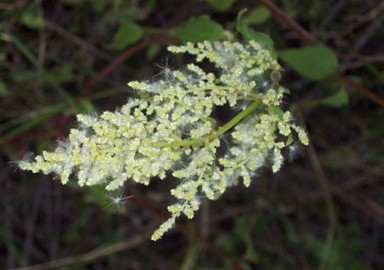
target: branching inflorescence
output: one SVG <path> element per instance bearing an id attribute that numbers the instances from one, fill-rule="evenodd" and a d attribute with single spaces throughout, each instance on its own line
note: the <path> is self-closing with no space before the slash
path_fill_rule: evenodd
<path id="1" fill-rule="evenodd" d="M 237 42 L 215 42 L 189 43 L 184 46 L 169 46 L 169 51 L 176 53 L 187 53 L 196 56 L 196 63 L 206 60 L 213 64 L 217 72 L 206 72 L 196 64 L 189 64 L 183 70 L 167 71 L 165 78 L 152 82 L 130 82 L 129 86 L 137 92 L 139 98 L 129 100 L 123 107 L 114 112 L 105 112 L 100 116 L 82 114 L 77 116 L 81 128 L 71 130 L 68 140 L 62 143 L 52 152 L 44 152 L 31 161 L 19 161 L 19 168 L 33 172 L 54 173 L 60 176 L 64 184 L 73 176 L 77 177 L 79 185 L 106 185 L 106 190 L 115 190 L 122 186 L 127 179 L 147 185 L 153 177 L 165 178 L 168 173 L 181 180 L 171 193 L 177 199 L 175 203 L 167 207 L 172 216 L 154 232 L 152 239 L 157 240 L 172 227 L 177 217 L 183 214 L 191 219 L 199 208 L 202 198 L 217 199 L 228 188 L 242 180 L 245 186 L 249 186 L 252 178 L 257 170 L 267 163 L 271 163 L 273 172 L 277 172 L 283 164 L 283 149 L 299 141 L 305 145 L 309 144 L 305 130 L 293 123 L 290 112 L 282 110 L 280 106 L 285 89 L 279 85 L 279 73 L 281 68 L 275 59 L 255 41 L 251 41 L 244 45 Z M 214 108 L 227 104 L 235 110 L 242 107 L 236 116 L 220 127 L 212 116 Z M 219 154 L 218 149 L 223 143 L 223 134 L 227 142 L 225 154 Z"/>

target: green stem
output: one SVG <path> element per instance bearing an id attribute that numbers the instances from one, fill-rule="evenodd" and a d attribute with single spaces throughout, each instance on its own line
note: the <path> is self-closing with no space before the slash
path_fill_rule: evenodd
<path id="1" fill-rule="evenodd" d="M 200 145 L 208 141 L 214 140 L 229 130 L 251 113 L 257 108 L 261 101 L 260 99 L 257 99 L 246 108 L 224 125 L 214 132 L 206 135 L 199 139 L 191 138 L 173 142 L 161 141 L 153 143 L 153 146 L 160 147 L 174 147 L 195 146 Z"/>

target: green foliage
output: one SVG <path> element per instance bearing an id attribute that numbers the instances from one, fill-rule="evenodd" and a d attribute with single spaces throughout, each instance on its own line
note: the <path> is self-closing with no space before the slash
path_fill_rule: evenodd
<path id="1" fill-rule="evenodd" d="M 246 11 L 246 9 L 244 9 L 239 12 L 237 20 L 237 31 L 242 34 L 245 39 L 249 41 L 249 40 L 253 40 L 259 43 L 264 49 L 269 51 L 274 58 L 276 58 L 276 53 L 272 39 L 267 35 L 263 33 L 259 32 L 257 32 L 249 28 L 247 24 L 247 21 L 243 19 L 243 15 Z"/>
<path id="2" fill-rule="evenodd" d="M 121 20 L 120 26 L 115 34 L 111 43 L 108 47 L 112 48 L 113 49 L 123 49 L 137 42 L 143 35 L 143 31 L 141 27 L 137 24 L 132 21 L 128 20 Z"/>
<path id="3" fill-rule="evenodd" d="M 108 4 L 108 0 L 89 0 L 89 2 L 93 9 L 97 12 L 101 12 L 106 6 Z"/>
<path id="4" fill-rule="evenodd" d="M 206 0 L 213 9 L 219 12 L 225 12 L 231 9 L 232 6 L 236 0 Z"/>
<path id="5" fill-rule="evenodd" d="M 302 76 L 309 79 L 317 81 L 324 79 L 332 75 L 335 75 L 338 69 L 338 62 L 337 57 L 334 52 L 326 47 L 319 45 L 314 45 L 301 48 L 295 49 L 280 50 L 278 53 L 280 58 L 290 66 L 297 72 Z"/>
<path id="6" fill-rule="evenodd" d="M 210 19 L 209 16 L 203 15 L 204 16 L 194 17 L 191 18 L 180 26 L 172 30 L 171 33 L 179 38 L 183 42 L 193 42 L 212 41 L 221 40 L 224 36 L 224 30 L 221 25 Z"/>
<path id="7" fill-rule="evenodd" d="M 330 95 L 323 98 L 317 99 L 312 99 L 303 101 L 298 104 L 297 105 L 301 107 L 310 108 L 312 108 L 318 106 L 325 106 L 337 108 L 343 107 L 349 104 L 349 97 L 347 92 L 344 88 L 340 88 L 340 89 L 331 94 Z"/>
<path id="8" fill-rule="evenodd" d="M 2 96 L 6 95 L 8 91 L 7 92 L 7 87 L 5 82 L 2 80 L 0 80 L 0 96 Z"/>
<path id="9" fill-rule="evenodd" d="M 353 239 L 349 239 L 345 242 L 338 238 L 336 238 L 332 243 L 329 249 L 324 241 L 317 239 L 306 239 L 304 240 L 311 250 L 314 256 L 321 261 L 326 261 L 325 268 L 330 270 L 335 269 L 365 270 L 370 269 L 360 260 L 355 257 L 349 255 L 348 253 L 353 252 L 351 247 L 356 244 Z M 327 250 L 329 255 L 326 259 L 324 256 L 324 250 Z"/>
<path id="10" fill-rule="evenodd" d="M 54 81 L 55 83 L 59 83 L 68 82 L 72 80 L 74 78 L 73 67 L 71 63 L 66 63 L 61 66 L 57 67 L 56 67 L 49 72 L 50 73 L 46 75 L 50 77 L 50 80 Z"/>
<path id="11" fill-rule="evenodd" d="M 337 108 L 342 107 L 348 105 L 348 102 L 349 100 L 347 91 L 343 88 L 340 89 L 340 90 L 333 94 L 320 100 L 320 103 L 324 105 Z"/>
<path id="12" fill-rule="evenodd" d="M 15 82 L 23 82 L 28 81 L 37 80 L 41 78 L 41 73 L 38 71 L 34 69 L 30 69 L 32 70 L 24 70 L 20 72 L 12 74 L 11 79 Z"/>
<path id="13" fill-rule="evenodd" d="M 235 222 L 234 233 L 238 236 L 237 239 L 244 244 L 246 249 L 245 250 L 244 258 L 249 262 L 256 263 L 260 260 L 260 253 L 255 249 L 253 241 L 253 235 L 255 227 L 255 223 L 250 220 L 250 217 L 246 215 L 242 215 L 237 218 Z"/>
<path id="14" fill-rule="evenodd" d="M 59 0 L 63 3 L 71 6 L 78 6 L 83 4 L 87 1 L 85 0 Z"/>
<path id="15" fill-rule="evenodd" d="M 216 244 L 221 247 L 225 250 L 230 254 L 237 254 L 239 250 L 243 247 L 245 247 L 244 253 L 239 255 L 244 258 L 246 262 L 251 263 L 258 263 L 261 259 L 260 254 L 255 247 L 254 238 L 255 233 L 260 229 L 258 228 L 266 225 L 262 224 L 262 220 L 256 221 L 253 215 L 244 215 L 244 214 L 236 217 L 233 221 L 234 223 L 233 228 L 230 233 L 222 234 L 217 237 L 215 241 Z"/>
<path id="16" fill-rule="evenodd" d="M 158 53 L 160 49 L 159 45 L 155 44 L 151 44 L 148 48 L 147 50 L 147 54 L 146 55 L 148 60 L 152 60 Z"/>
<path id="17" fill-rule="evenodd" d="M 39 13 L 37 9 L 31 8 L 29 8 L 22 14 L 21 21 L 27 26 L 31 28 L 41 28 L 45 26 L 45 21 L 41 14 Z"/>
<path id="18" fill-rule="evenodd" d="M 241 258 L 243 263 L 252 269 L 258 267 L 262 269 L 277 268 L 281 266 L 287 267 L 291 263 L 287 260 L 292 252 L 299 251 L 300 256 L 310 259 L 315 258 L 319 261 L 325 262 L 324 269 L 345 269 L 362 270 L 369 269 L 364 263 L 364 258 L 355 255 L 362 253 L 368 239 L 364 239 L 362 232 L 356 225 L 347 225 L 343 234 L 345 238 L 336 237 L 329 247 L 324 238 L 317 238 L 310 236 L 304 236 L 297 231 L 299 226 L 293 227 L 289 217 L 271 208 L 270 210 L 265 211 L 261 210 L 256 216 L 251 212 L 247 214 L 239 215 L 233 220 L 233 225 L 232 229 L 224 233 L 218 235 L 215 240 L 215 244 L 222 248 L 229 254 L 237 258 Z M 274 234 L 278 234 L 281 229 L 280 235 L 284 240 L 280 244 L 272 249 L 275 240 Z M 325 251 L 328 251 L 329 257 L 324 257 Z M 280 252 L 285 249 L 286 253 Z M 241 249 L 242 253 L 238 254 Z"/>
<path id="19" fill-rule="evenodd" d="M 255 24 L 261 24 L 267 21 L 271 16 L 269 9 L 263 6 L 259 6 L 259 7 L 252 9 L 244 15 L 243 19 L 244 23 L 248 25 Z"/>
<path id="20" fill-rule="evenodd" d="M 220 234 L 220 235 L 216 237 L 215 242 L 216 245 L 220 247 L 224 250 L 230 254 L 236 254 L 237 250 L 241 247 L 241 244 L 239 240 L 236 236 L 229 234 Z"/>

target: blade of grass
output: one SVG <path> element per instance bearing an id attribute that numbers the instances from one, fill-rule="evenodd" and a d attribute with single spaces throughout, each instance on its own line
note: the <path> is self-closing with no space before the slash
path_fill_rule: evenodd
<path id="1" fill-rule="evenodd" d="M 48 74 L 44 68 L 39 62 L 37 58 L 26 45 L 23 44 L 17 37 L 10 33 L 3 33 L 1 37 L 4 40 L 12 43 L 31 63 L 37 69 L 43 80 L 50 84 L 54 90 L 55 89 L 62 97 L 64 97 L 67 102 L 73 102 L 73 98 L 68 94 L 64 88 L 53 80 Z"/>
<path id="2" fill-rule="evenodd" d="M 57 105 L 47 107 L 43 110 L 41 112 L 40 110 L 38 115 L 37 115 L 32 119 L 26 119 L 23 123 L 19 125 L 7 132 L 4 136 L 0 137 L 0 145 L 5 143 L 12 139 L 18 135 L 36 126 L 54 114 L 61 112 L 65 107 L 66 105 L 65 103 Z"/>

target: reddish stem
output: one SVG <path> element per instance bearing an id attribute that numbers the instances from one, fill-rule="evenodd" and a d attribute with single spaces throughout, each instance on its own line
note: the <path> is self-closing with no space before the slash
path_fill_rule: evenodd
<path id="1" fill-rule="evenodd" d="M 144 40 L 142 42 L 138 43 L 119 55 L 111 62 L 106 66 L 97 74 L 93 77 L 88 80 L 83 86 L 81 92 L 83 94 L 87 92 L 114 70 L 123 62 L 141 50 L 145 48 L 152 43 L 160 43 L 158 44 L 168 43 L 172 41 L 172 39 L 168 37 L 155 36 Z"/>

